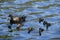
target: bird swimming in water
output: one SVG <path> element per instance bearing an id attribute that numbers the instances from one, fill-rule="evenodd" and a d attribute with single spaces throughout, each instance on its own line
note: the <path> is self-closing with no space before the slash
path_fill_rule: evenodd
<path id="1" fill-rule="evenodd" d="M 32 30 L 33 32 L 33 28 L 29 27 L 28 30 L 29 35 Z"/>
<path id="2" fill-rule="evenodd" d="M 17 26 L 16 30 L 19 31 L 22 25 L 21 24 L 17 24 L 18 28 Z"/>
<path id="3" fill-rule="evenodd" d="M 48 23 L 46 20 L 45 22 L 44 20 L 43 25 L 46 26 L 46 30 L 48 30 L 48 27 L 51 26 L 51 23 Z"/>
<path id="4" fill-rule="evenodd" d="M 15 17 L 15 19 L 11 14 L 8 16 L 10 19 L 10 24 L 13 25 L 11 24 L 16 24 L 20 23 L 25 22 L 26 16 L 19 17 Z"/>
<path id="5" fill-rule="evenodd" d="M 11 25 L 8 25 L 9 30 L 10 28 L 9 32 L 13 32 L 12 27 L 11 29 Z"/>
<path id="6" fill-rule="evenodd" d="M 43 18 L 39 18 L 39 23 L 43 22 L 45 20 Z"/>
<path id="7" fill-rule="evenodd" d="M 23 22 L 27 21 L 25 20 L 26 19 L 26 16 L 22 16 L 22 17 L 16 17 L 15 18 L 11 14 L 8 16 L 10 18 L 10 24 L 12 25 L 12 24 L 17 24 L 18 27 L 16 29 L 19 29 L 20 27 L 19 26 L 21 26 Z M 7 28 L 11 29 L 11 26 Z M 20 25 L 18 26 L 18 25 Z"/>
<path id="8" fill-rule="evenodd" d="M 39 33 L 40 37 L 41 35 L 44 30 L 45 29 L 39 28 Z"/>

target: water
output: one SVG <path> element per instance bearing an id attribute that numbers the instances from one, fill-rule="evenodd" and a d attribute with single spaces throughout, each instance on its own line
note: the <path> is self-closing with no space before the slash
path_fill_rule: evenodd
<path id="1" fill-rule="evenodd" d="M 51 39 L 54 40 L 55 37 L 57 39 L 55 40 L 60 40 L 59 37 L 60 39 L 60 0 L 0 0 L 0 40 L 51 40 Z M 27 16 L 26 21 L 24 24 L 25 25 L 20 28 L 25 28 L 32 27 L 36 29 L 33 31 L 29 34 L 28 35 L 27 30 L 23 30 L 19 31 L 14 30 L 12 33 L 8 32 L 8 27 L 7 27 L 9 23 L 9 20 L 7 19 L 9 14 L 12 14 L 14 16 L 23 16 L 23 15 Z M 39 36 L 38 32 L 38 28 L 41 27 L 45 29 L 45 27 L 41 24 L 43 23 L 39 23 L 38 20 L 40 18 L 42 17 L 47 21 L 53 24 L 52 25 L 52 26 L 49 27 L 48 31 L 46 31 L 42 32 L 42 36 Z M 13 29 L 17 27 L 17 25 L 15 24 L 13 25 L 12 26 Z M 53 38 L 54 39 L 52 39 L 52 38 Z"/>

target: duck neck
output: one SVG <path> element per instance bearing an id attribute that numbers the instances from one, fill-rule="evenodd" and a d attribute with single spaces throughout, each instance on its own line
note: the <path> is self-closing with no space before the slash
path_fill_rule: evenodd
<path id="1" fill-rule="evenodd" d="M 9 17 L 12 19 L 13 21 L 13 17 Z"/>

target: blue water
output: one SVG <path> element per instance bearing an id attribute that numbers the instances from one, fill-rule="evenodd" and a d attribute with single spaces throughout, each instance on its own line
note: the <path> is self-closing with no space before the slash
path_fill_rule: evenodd
<path id="1" fill-rule="evenodd" d="M 50 40 L 52 38 L 60 38 L 60 0 L 0 0 L 0 36 L 4 36 L 5 37 L 0 37 L 0 40 Z M 14 29 L 18 26 L 16 24 L 12 25 L 12 27 L 14 30 L 14 31 L 10 33 L 10 32 L 7 31 L 9 30 L 7 26 L 9 25 L 8 15 L 11 14 L 15 17 L 18 16 L 19 16 L 19 17 L 24 15 L 27 16 L 26 21 L 24 24 L 25 25 L 20 28 L 25 28 L 32 27 L 36 29 L 29 34 L 28 33 L 27 34 L 28 30 L 23 30 L 17 31 Z M 43 27 L 45 26 L 41 24 L 43 23 L 39 23 L 38 19 L 40 18 L 44 18 L 46 21 L 51 23 L 53 25 L 49 27 L 48 31 L 46 31 L 45 27 Z M 39 36 L 38 32 L 38 28 L 40 28 L 40 27 L 44 29 L 45 29 L 44 33 L 43 31 L 41 36 Z M 7 36 L 6 37 L 6 35 L 7 35 Z M 9 36 L 10 36 L 10 37 L 9 38 Z"/>

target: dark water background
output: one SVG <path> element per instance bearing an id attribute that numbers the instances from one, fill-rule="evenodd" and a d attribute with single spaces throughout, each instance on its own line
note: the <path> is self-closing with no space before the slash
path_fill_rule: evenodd
<path id="1" fill-rule="evenodd" d="M 52 38 L 58 38 L 60 40 L 59 37 L 60 39 L 60 0 L 0 0 L 0 40 L 50 40 Z M 28 35 L 27 30 L 13 31 L 12 33 L 8 32 L 8 28 L 7 25 L 9 24 L 8 15 L 11 14 L 14 16 L 23 16 L 23 15 L 27 16 L 26 21 L 24 24 L 25 25 L 20 28 L 24 28 L 33 27 L 36 29 L 29 34 Z M 53 24 L 52 25 L 52 26 L 49 27 L 48 31 L 46 31 L 42 32 L 42 36 L 39 36 L 38 32 L 38 28 L 41 27 L 45 29 L 46 30 L 44 26 L 43 27 L 42 23 L 40 23 L 39 24 L 38 19 L 42 17 L 47 21 Z M 13 25 L 12 26 L 13 29 L 17 27 L 17 25 L 15 24 Z"/>

